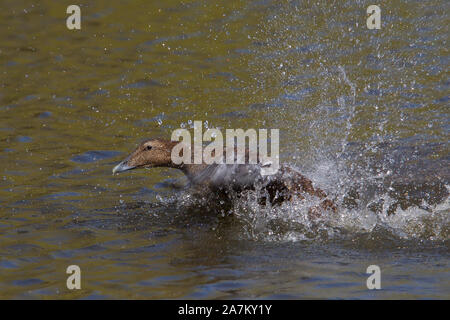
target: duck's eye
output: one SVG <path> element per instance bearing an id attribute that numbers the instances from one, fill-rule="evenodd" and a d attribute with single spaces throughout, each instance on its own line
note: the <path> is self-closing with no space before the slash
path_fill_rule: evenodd
<path id="1" fill-rule="evenodd" d="M 147 151 L 151 150 L 152 148 L 152 146 L 146 146 L 145 149 Z"/>

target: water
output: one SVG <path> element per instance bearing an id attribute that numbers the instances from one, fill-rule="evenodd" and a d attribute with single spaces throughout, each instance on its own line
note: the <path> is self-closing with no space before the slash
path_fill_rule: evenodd
<path id="1" fill-rule="evenodd" d="M 131 4 L 113 1 L 82 2 L 82 30 L 70 31 L 65 27 L 66 6 L 50 1 L 3 1 L 1 13 L 0 76 L 0 298 L 449 298 L 449 133 L 448 26 L 447 22 L 448 1 L 404 1 L 381 5 L 383 29 L 376 31 L 365 28 L 367 1 L 301 1 L 195 1 L 188 3 L 135 1 Z M 306 210 L 314 200 L 295 201 L 271 208 L 259 206 L 255 192 L 227 204 L 214 203 L 177 187 L 186 182 L 179 172 L 168 169 L 141 170 L 112 177 L 111 169 L 145 137 L 168 137 L 175 128 L 192 126 L 193 120 L 202 120 L 210 128 L 280 128 L 282 161 L 296 167 L 327 192 L 340 206 L 339 213 L 311 221 Z M 74 263 L 82 269 L 82 290 L 70 292 L 66 287 L 66 268 Z M 368 290 L 366 268 L 374 263 L 382 269 L 382 290 Z"/>

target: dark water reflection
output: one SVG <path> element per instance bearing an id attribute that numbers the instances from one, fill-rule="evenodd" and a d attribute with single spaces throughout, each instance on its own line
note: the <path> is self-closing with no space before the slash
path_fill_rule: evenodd
<path id="1" fill-rule="evenodd" d="M 82 2 L 82 31 L 67 31 L 65 3 L 6 0 L 0 12 L 0 163 L 0 298 L 430 298 L 449 298 L 449 211 L 448 207 L 449 161 L 449 129 L 448 30 L 446 1 L 403 1 L 382 5 L 382 30 L 370 31 L 365 28 L 367 1 L 225 1 L 197 1 L 186 3 L 175 1 L 135 1 L 131 4 L 115 1 Z M 225 209 L 219 203 L 195 199 L 181 188 L 185 180 L 177 171 L 161 169 L 111 176 L 111 168 L 144 137 L 169 137 L 174 128 L 190 127 L 193 120 L 202 120 L 209 128 L 280 128 L 282 160 L 298 167 L 346 207 L 339 216 L 314 224 L 304 220 L 304 205 L 294 204 L 267 212 L 250 201 L 240 201 Z M 69 291 L 66 287 L 66 268 L 75 263 L 82 269 L 82 291 Z M 366 289 L 366 268 L 373 263 L 382 269 L 382 291 L 371 291 Z"/>

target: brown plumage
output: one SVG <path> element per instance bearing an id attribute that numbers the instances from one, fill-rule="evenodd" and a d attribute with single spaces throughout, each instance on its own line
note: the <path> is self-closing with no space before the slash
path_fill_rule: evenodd
<path id="1" fill-rule="evenodd" d="M 255 185 L 258 184 L 267 191 L 269 199 L 262 199 L 263 202 L 268 201 L 273 204 L 280 203 L 287 200 L 292 200 L 294 196 L 300 199 L 304 199 L 304 195 L 308 194 L 323 200 L 318 207 L 313 207 L 308 211 L 314 216 L 318 216 L 322 210 L 329 210 L 336 212 L 336 207 L 332 200 L 326 199 L 326 195 L 324 191 L 319 188 L 314 188 L 313 183 L 307 178 L 295 170 L 287 166 L 282 165 L 276 174 L 268 176 L 261 176 L 259 172 L 260 164 L 234 164 L 230 165 L 226 164 L 175 164 L 172 162 L 171 155 L 173 147 L 179 143 L 160 139 L 151 139 L 143 142 L 124 160 L 113 169 L 113 173 L 116 173 L 139 168 L 168 167 L 179 169 L 186 175 L 192 185 L 196 187 L 200 186 L 208 189 L 214 192 L 227 193 L 230 189 L 239 192 L 250 189 L 255 189 Z M 246 162 L 248 162 L 249 155 L 247 149 Z"/>

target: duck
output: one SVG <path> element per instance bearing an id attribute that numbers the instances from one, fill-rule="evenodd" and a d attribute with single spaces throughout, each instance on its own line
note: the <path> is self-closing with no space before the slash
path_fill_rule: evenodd
<path id="1" fill-rule="evenodd" d="M 274 175 L 261 175 L 261 163 L 253 164 L 249 163 L 239 164 L 208 164 L 204 163 L 198 164 L 191 164 L 183 163 L 177 164 L 172 161 L 172 150 L 180 141 L 170 141 L 158 138 L 144 140 L 122 161 L 113 168 L 112 173 L 116 174 L 136 169 L 161 167 L 172 168 L 182 171 L 187 178 L 190 186 L 209 192 L 227 194 L 231 191 L 239 194 L 246 190 L 264 189 L 266 196 L 261 199 L 262 204 L 280 204 L 285 201 L 291 201 L 295 198 L 303 200 L 307 195 L 320 199 L 319 205 L 309 209 L 309 213 L 317 217 L 326 211 L 337 212 L 337 207 L 333 201 L 327 198 L 327 194 L 322 189 L 315 187 L 312 181 L 290 166 L 282 164 Z"/>

